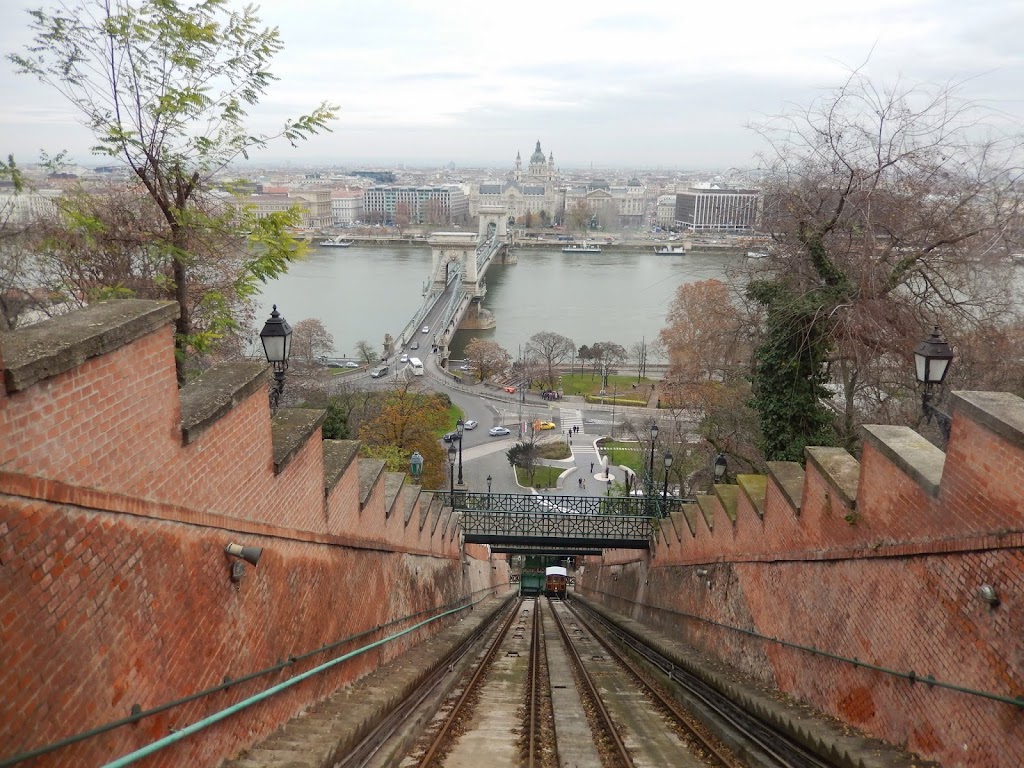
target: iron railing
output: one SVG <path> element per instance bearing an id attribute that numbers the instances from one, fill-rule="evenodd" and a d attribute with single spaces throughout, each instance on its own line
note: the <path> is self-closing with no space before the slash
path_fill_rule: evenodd
<path id="1" fill-rule="evenodd" d="M 528 512 L 541 514 L 598 516 L 651 517 L 666 517 L 673 512 L 681 510 L 682 504 L 692 500 L 686 499 L 654 497 L 592 496 L 562 496 L 530 494 L 509 494 L 457 491 L 448 500 L 451 506 L 458 510 L 474 510 L 510 513 Z"/>

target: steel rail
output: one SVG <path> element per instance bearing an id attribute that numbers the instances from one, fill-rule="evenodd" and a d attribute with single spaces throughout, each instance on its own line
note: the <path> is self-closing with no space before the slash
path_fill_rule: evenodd
<path id="1" fill-rule="evenodd" d="M 605 729 L 616 749 L 624 765 L 628 768 L 634 768 L 634 763 L 623 741 L 616 728 L 610 713 L 598 692 L 596 685 L 586 668 L 578 651 L 572 642 L 562 620 L 552 606 L 551 611 L 566 648 L 579 673 L 579 677 L 583 684 Z"/>
<path id="2" fill-rule="evenodd" d="M 744 768 L 746 764 L 738 759 L 723 753 L 715 744 L 695 727 L 692 721 L 692 716 L 687 715 L 675 702 L 650 683 L 640 669 L 629 659 L 605 639 L 581 614 L 574 606 L 570 604 L 568 608 L 582 625 L 590 631 L 592 635 L 602 647 L 626 669 L 640 686 L 651 694 L 685 732 L 693 739 L 723 768 Z"/>
<path id="3" fill-rule="evenodd" d="M 522 602 L 521 598 L 516 605 L 515 610 L 511 611 L 508 617 L 494 639 L 483 658 L 477 666 L 472 677 L 464 689 L 458 700 L 448 715 L 427 751 L 417 764 L 419 768 L 427 768 L 432 762 L 439 752 L 466 701 L 479 683 L 484 672 L 489 666 L 517 614 Z"/>
<path id="4" fill-rule="evenodd" d="M 351 750 L 335 764 L 333 768 L 363 768 L 400 729 L 423 703 L 444 681 L 455 664 L 472 649 L 477 642 L 492 626 L 492 622 L 484 622 L 469 635 L 436 665 L 434 670 L 404 699 L 399 703 Z"/>
<path id="5" fill-rule="evenodd" d="M 539 698 L 538 694 L 541 680 L 540 672 L 542 660 L 541 655 L 541 641 L 542 627 L 540 605 L 540 601 L 535 598 L 534 603 L 533 621 L 531 639 L 530 667 L 528 700 L 529 704 L 528 709 L 528 757 L 527 768 L 534 768 L 539 748 L 538 740 L 540 715 Z"/>
<path id="6" fill-rule="evenodd" d="M 715 714 L 723 722 L 728 724 L 778 763 L 781 768 L 833 768 L 833 764 L 824 760 L 787 734 L 766 723 L 696 676 L 665 657 L 638 638 L 622 629 L 588 606 L 583 607 L 610 634 L 660 669 L 689 695 Z"/>

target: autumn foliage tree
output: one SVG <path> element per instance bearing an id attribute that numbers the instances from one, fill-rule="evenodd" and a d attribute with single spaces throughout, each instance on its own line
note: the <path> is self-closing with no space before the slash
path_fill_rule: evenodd
<path id="1" fill-rule="evenodd" d="M 194 288 L 204 283 L 202 273 L 220 252 L 207 253 L 207 240 L 222 244 L 224 235 L 250 232 L 251 248 L 232 256 L 239 261 L 235 292 L 252 296 L 256 283 L 279 276 L 301 249 L 286 230 L 295 220 L 294 213 L 257 218 L 248 212 L 227 216 L 216 203 L 211 179 L 232 161 L 280 137 L 293 145 L 323 130 L 334 117 L 334 108 L 326 103 L 269 134 L 254 133 L 245 124 L 247 109 L 259 102 L 275 78 L 268 67 L 282 45 L 277 28 L 261 28 L 254 6 L 232 9 L 226 0 L 205 0 L 188 5 L 160 0 L 70 0 L 48 9 L 30 11 L 33 41 L 19 54 L 8 56 L 20 73 L 30 74 L 63 95 L 97 138 L 93 151 L 124 163 L 158 210 L 159 225 L 150 242 L 167 262 L 166 291 L 179 305 L 175 342 L 179 382 L 183 382 L 187 353 L 207 351 L 237 320 L 227 311 L 217 311 L 222 297 L 213 289 L 198 298 L 213 318 L 203 330 L 193 326 Z"/>
<path id="2" fill-rule="evenodd" d="M 483 381 L 493 376 L 504 374 L 509 368 L 511 361 L 511 356 L 505 349 L 495 342 L 477 338 L 472 338 L 465 348 L 465 356 L 475 368 L 480 380 Z"/>
<path id="3" fill-rule="evenodd" d="M 426 488 L 443 488 L 447 480 L 446 459 L 437 435 L 448 426 L 449 402 L 446 396 L 439 394 L 429 394 L 413 391 L 407 385 L 387 392 L 377 415 L 359 426 L 359 438 L 363 443 L 362 455 L 386 460 L 388 471 L 408 472 L 410 456 L 417 451 L 425 458 L 420 483 Z"/>
<path id="4" fill-rule="evenodd" d="M 717 279 L 680 285 L 668 310 L 666 327 L 661 331 L 660 340 L 668 356 L 669 369 L 662 383 L 663 406 L 679 415 L 696 416 L 701 434 L 716 451 L 728 453 L 750 468 L 758 465 L 760 457 L 756 447 L 759 438 L 756 414 L 749 408 L 751 353 L 758 324 L 746 305 L 726 283 Z"/>

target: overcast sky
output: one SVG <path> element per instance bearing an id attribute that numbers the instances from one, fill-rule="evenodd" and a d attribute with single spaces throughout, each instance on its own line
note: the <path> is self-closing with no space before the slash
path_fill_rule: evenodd
<path id="1" fill-rule="evenodd" d="M 848 70 L 870 58 L 865 70 L 879 82 L 968 80 L 962 94 L 983 101 L 1024 125 L 1024 3 L 1020 0 L 861 0 L 856 3 L 823 3 L 819 0 L 696 2 L 575 0 L 495 2 L 452 0 L 263 0 L 261 14 L 267 24 L 279 26 L 285 48 L 271 67 L 280 80 L 251 116 L 254 127 L 266 129 L 327 99 L 342 107 L 333 131 L 296 150 L 279 147 L 259 157 L 303 163 L 386 164 L 394 163 L 510 166 L 518 150 L 528 159 L 537 138 L 561 167 L 729 168 L 750 166 L 759 141 L 746 124 L 840 84 Z M 6 59 L 0 66 L 0 156 L 12 152 L 24 161 L 67 148 L 78 163 L 100 164 L 88 154 L 89 135 L 59 96 L 27 76 L 17 76 Z M 40 1 L 5 0 L 0 45 L 6 55 L 28 42 L 26 9 L 40 6 Z"/>

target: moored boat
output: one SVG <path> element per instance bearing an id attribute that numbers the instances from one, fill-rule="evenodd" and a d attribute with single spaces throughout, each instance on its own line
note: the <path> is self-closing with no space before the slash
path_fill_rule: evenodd
<path id="1" fill-rule="evenodd" d="M 659 246 L 655 248 L 655 253 L 659 255 L 680 255 L 685 254 L 688 250 L 683 246 L 671 245 L 669 246 Z"/>
<path id="2" fill-rule="evenodd" d="M 341 237 L 327 239 L 320 243 L 320 247 L 350 247 L 354 241 L 350 240 L 346 240 Z"/>
<path id="3" fill-rule="evenodd" d="M 590 244 L 585 242 L 578 244 L 575 243 L 564 246 L 561 250 L 566 253 L 602 253 L 600 245 L 594 244 Z"/>

